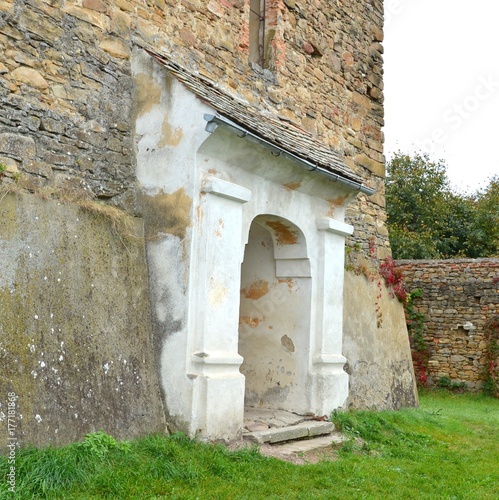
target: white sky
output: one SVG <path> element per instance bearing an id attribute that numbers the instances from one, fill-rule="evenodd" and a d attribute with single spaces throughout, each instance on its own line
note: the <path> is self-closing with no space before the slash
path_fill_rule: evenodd
<path id="1" fill-rule="evenodd" d="M 442 159 L 446 161 L 448 175 L 454 187 L 464 190 L 485 187 L 489 178 L 499 172 L 499 0 L 385 0 L 384 80 L 385 84 L 385 153 L 389 159 L 397 150 L 407 153 L 426 150 L 434 160 Z"/>

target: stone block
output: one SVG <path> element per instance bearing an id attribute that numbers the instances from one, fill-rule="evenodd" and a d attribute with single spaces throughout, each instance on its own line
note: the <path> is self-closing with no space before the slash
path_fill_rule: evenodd
<path id="1" fill-rule="evenodd" d="M 116 6 L 120 8 L 121 10 L 129 12 L 133 12 L 134 10 L 134 5 L 130 1 L 124 0 L 115 0 L 115 2 Z"/>
<path id="2" fill-rule="evenodd" d="M 13 1 L 15 0 L 0 0 L 0 11 L 2 11 L 6 12 L 12 9 L 13 7 Z"/>
<path id="3" fill-rule="evenodd" d="M 121 40 L 117 38 L 105 38 L 99 43 L 99 47 L 113 57 L 125 59 L 129 59 L 131 52 L 130 47 Z"/>
<path id="4" fill-rule="evenodd" d="M 52 169 L 50 165 L 44 162 L 34 160 L 30 160 L 23 163 L 23 168 L 26 172 L 37 175 L 47 178 L 51 176 L 52 172 Z"/>
<path id="5" fill-rule="evenodd" d="M 364 152 L 362 154 L 355 156 L 355 161 L 361 165 L 365 167 L 370 171 L 376 175 L 383 177 L 385 176 L 385 166 L 383 163 L 376 161 L 368 157 Z"/>
<path id="6" fill-rule="evenodd" d="M 36 35 L 46 42 L 52 43 L 60 39 L 64 33 L 63 27 L 59 25 L 52 19 L 47 16 L 41 16 L 34 9 L 26 8 L 21 11 L 19 20 L 19 24 L 24 27 L 27 31 Z"/>
<path id="7" fill-rule="evenodd" d="M 48 88 L 48 84 L 44 77 L 35 69 L 24 66 L 20 66 L 14 70 L 10 74 L 11 78 L 18 82 L 23 83 L 30 86 L 40 90 L 44 90 Z"/>
<path id="8" fill-rule="evenodd" d="M 277 428 L 271 428 L 267 430 L 258 431 L 247 433 L 243 436 L 247 439 L 258 444 L 269 443 L 275 443 L 300 439 L 329 434 L 334 431 L 334 425 L 329 422 L 307 421 L 294 425 Z"/>
<path id="9" fill-rule="evenodd" d="M 0 156 L 0 165 L 4 167 L 5 167 L 5 171 L 11 173 L 17 173 L 18 171 L 18 162 L 17 162 L 11 158 L 3 156 Z"/>
<path id="10" fill-rule="evenodd" d="M 62 7 L 62 11 L 67 14 L 72 16 L 80 20 L 88 23 L 102 30 L 108 29 L 109 25 L 109 20 L 110 19 L 98 12 L 86 9 L 72 5 L 66 5 Z"/>
<path id="11" fill-rule="evenodd" d="M 20 160 L 30 159 L 34 157 L 36 153 L 36 148 L 35 143 L 32 137 L 20 134 L 8 133 L 0 134 L 0 153 L 3 153 L 15 159 Z"/>
<path id="12" fill-rule="evenodd" d="M 82 7 L 87 9 L 92 10 L 99 12 L 104 13 L 107 11 L 107 7 L 106 3 L 101 0 L 83 0 L 82 5 Z"/>

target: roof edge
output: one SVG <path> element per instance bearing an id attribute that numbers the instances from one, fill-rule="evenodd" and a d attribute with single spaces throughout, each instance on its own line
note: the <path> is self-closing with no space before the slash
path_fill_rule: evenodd
<path id="1" fill-rule="evenodd" d="M 373 195 L 376 191 L 361 183 L 354 181 L 335 173 L 329 171 L 278 146 L 257 134 L 234 122 L 221 114 L 217 113 L 216 115 L 204 114 L 204 118 L 207 122 L 205 129 L 208 133 L 213 133 L 219 124 L 231 130 L 241 138 L 249 136 L 253 138 L 266 147 L 276 156 L 283 156 L 299 164 L 309 171 L 314 171 L 326 177 L 333 182 L 337 182 L 355 190 L 363 193 L 369 196 Z"/>

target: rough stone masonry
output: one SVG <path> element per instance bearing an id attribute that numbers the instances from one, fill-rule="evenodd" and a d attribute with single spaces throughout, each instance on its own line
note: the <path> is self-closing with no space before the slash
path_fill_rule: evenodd
<path id="1" fill-rule="evenodd" d="M 350 205 L 348 217 L 356 228 L 354 239 L 367 249 L 369 236 L 374 238 L 381 258 L 389 252 L 383 194 L 384 160 L 383 153 L 382 2 L 378 0 L 349 2 L 348 8 L 334 3 L 282 1 L 268 2 L 277 26 L 274 44 L 280 48 L 273 73 L 248 69 L 248 31 L 249 2 L 152 0 L 129 1 L 73 0 L 0 0 L 0 47 L 4 55 L 0 67 L 0 88 L 2 103 L 0 138 L 0 156 L 11 171 L 25 172 L 31 183 L 84 189 L 127 210 L 135 210 L 132 110 L 132 84 L 130 76 L 130 55 L 133 44 L 163 53 L 243 99 L 247 104 L 294 123 L 343 155 L 348 166 L 377 191 L 371 198 L 361 195 Z"/>
<path id="2" fill-rule="evenodd" d="M 428 374 L 428 385 L 437 386 L 440 379 L 446 378 L 455 383 L 464 383 L 469 390 L 482 389 L 486 374 L 486 351 L 488 347 L 486 337 L 487 322 L 499 315 L 499 259 L 451 259 L 449 260 L 397 260 L 397 266 L 403 273 L 405 283 L 408 290 L 421 289 L 423 295 L 413 302 L 418 311 L 424 315 L 424 335 L 429 347 Z"/>

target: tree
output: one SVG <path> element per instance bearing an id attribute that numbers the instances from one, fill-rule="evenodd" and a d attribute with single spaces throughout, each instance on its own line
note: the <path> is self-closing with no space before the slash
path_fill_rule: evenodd
<path id="1" fill-rule="evenodd" d="M 415 153 L 412 157 L 398 152 L 387 165 L 386 194 L 389 233 L 394 258 L 428 259 L 458 257 L 485 257 L 499 254 L 499 177 L 493 178 L 486 189 L 470 195 L 457 193 L 452 190 L 446 171 L 447 167 L 443 161 L 432 162 L 428 155 Z"/>
<path id="2" fill-rule="evenodd" d="M 484 249 L 482 253 L 491 256 L 499 256 L 499 175 L 496 175 L 489 180 L 489 184 L 483 191 L 479 191 L 475 196 L 476 210 L 476 219 L 473 237 L 477 246 Z"/>

